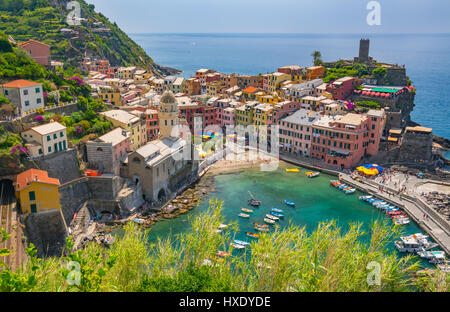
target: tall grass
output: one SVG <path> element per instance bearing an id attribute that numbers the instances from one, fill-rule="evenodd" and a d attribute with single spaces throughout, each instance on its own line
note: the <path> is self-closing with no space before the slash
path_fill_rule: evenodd
<path id="1" fill-rule="evenodd" d="M 109 249 L 91 242 L 84 250 L 75 252 L 68 251 L 63 257 L 30 261 L 24 270 L 16 274 L 25 281 L 31 280 L 27 287 L 0 287 L 1 291 L 105 291 L 109 292 L 124 291 L 148 291 L 215 292 L 238 291 L 284 292 L 288 291 L 303 292 L 430 291 L 449 291 L 449 275 L 436 270 L 431 274 L 417 278 L 414 273 L 420 269 L 417 259 L 410 256 L 399 258 L 388 247 L 393 237 L 400 234 L 397 228 L 384 223 L 375 222 L 367 233 L 361 230 L 361 224 L 351 224 L 345 232 L 333 222 L 319 224 L 316 230 L 308 235 L 303 227 L 292 225 L 285 229 L 276 228 L 272 233 L 264 234 L 245 251 L 236 251 L 229 245 L 238 229 L 235 223 L 222 233 L 215 232 L 223 222 L 221 202 L 214 201 L 206 213 L 192 220 L 192 231 L 173 238 L 160 239 L 154 244 L 148 244 L 146 233 L 132 223 L 126 225 L 123 237 L 117 238 L 115 243 Z M 72 260 L 80 264 L 80 284 L 69 286 L 70 269 L 67 265 Z M 368 283 L 368 277 L 374 269 L 369 264 L 379 264 L 380 284 Z M 232 256 L 220 261 L 216 255 L 218 250 L 230 252 Z"/>

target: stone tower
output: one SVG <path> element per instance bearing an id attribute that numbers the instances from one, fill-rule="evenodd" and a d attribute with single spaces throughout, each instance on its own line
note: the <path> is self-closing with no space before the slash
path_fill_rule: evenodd
<path id="1" fill-rule="evenodd" d="M 162 96 L 160 100 L 160 106 L 158 115 L 159 119 L 160 130 L 159 137 L 160 140 L 164 139 L 168 139 L 175 140 L 179 138 L 179 131 L 178 108 L 176 99 L 174 95 L 171 91 L 165 91 Z"/>
<path id="2" fill-rule="evenodd" d="M 360 41 L 359 56 L 358 61 L 362 63 L 365 63 L 369 61 L 370 60 L 369 56 L 370 40 L 368 39 L 361 39 Z"/>

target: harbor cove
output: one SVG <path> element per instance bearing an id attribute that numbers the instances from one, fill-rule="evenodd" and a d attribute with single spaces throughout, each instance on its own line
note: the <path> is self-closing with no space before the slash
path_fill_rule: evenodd
<path id="1" fill-rule="evenodd" d="M 279 167 L 274 171 L 261 171 L 259 166 L 243 170 L 239 169 L 228 172 L 215 174 L 213 169 L 211 174 L 207 174 L 203 179 L 212 179 L 213 183 L 208 189 L 212 189 L 200 202 L 198 206 L 186 214 L 180 215 L 176 218 L 159 221 L 150 227 L 148 239 L 150 243 L 154 243 L 161 239 L 170 237 L 176 240 L 177 235 L 191 231 L 191 223 L 194 218 L 207 212 L 210 205 L 217 200 L 223 202 L 222 215 L 226 224 L 236 223 L 240 231 L 235 234 L 235 239 L 243 241 L 253 241 L 245 233 L 254 231 L 254 223 L 264 223 L 267 214 L 271 213 L 272 208 L 277 208 L 283 210 L 284 217 L 275 225 L 285 229 L 292 225 L 303 227 L 310 233 L 322 222 L 336 221 L 337 226 L 342 228 L 342 232 L 347 231 L 350 224 L 360 224 L 364 232 L 369 234 L 371 225 L 376 221 L 383 222 L 391 222 L 390 218 L 383 212 L 371 205 L 359 199 L 358 197 L 368 195 L 359 191 L 349 195 L 330 185 L 330 180 L 335 180 L 336 176 L 323 173 L 312 179 L 304 174 L 311 170 L 284 162 L 280 162 Z M 414 221 L 402 228 L 404 236 L 424 232 Z M 238 217 L 242 208 L 249 208 L 253 210 L 249 219 Z M 263 203 L 258 207 L 250 207 L 247 200 L 252 196 Z M 288 199 L 296 203 L 296 207 L 290 207 L 284 203 L 284 199 Z M 286 169 L 298 168 L 300 172 L 286 172 Z M 395 251 L 394 241 L 388 250 Z M 429 265 L 424 261 L 425 266 Z"/>

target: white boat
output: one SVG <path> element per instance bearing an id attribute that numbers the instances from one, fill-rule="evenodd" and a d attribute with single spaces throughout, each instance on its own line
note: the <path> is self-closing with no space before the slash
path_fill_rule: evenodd
<path id="1" fill-rule="evenodd" d="M 356 192 L 356 189 L 355 188 L 345 191 L 345 194 L 352 194 Z"/>
<path id="2" fill-rule="evenodd" d="M 249 243 L 244 241 L 236 240 L 233 242 L 236 244 L 246 246 L 251 244 Z"/>
<path id="3" fill-rule="evenodd" d="M 221 224 L 219 227 L 219 229 L 221 229 L 222 230 L 227 228 L 229 226 L 225 224 Z"/>
<path id="4" fill-rule="evenodd" d="M 445 253 L 440 253 L 433 255 L 433 257 L 428 261 L 432 264 L 445 264 L 446 262 L 446 260 Z"/>
<path id="5" fill-rule="evenodd" d="M 410 219 L 408 218 L 399 218 L 395 219 L 394 223 L 397 225 L 405 225 L 410 223 Z"/>
<path id="6" fill-rule="evenodd" d="M 405 252 L 414 253 L 420 252 L 424 250 L 428 250 L 438 246 L 439 244 L 433 243 L 428 240 L 429 236 L 425 235 L 421 233 L 418 233 L 404 237 L 400 237 L 401 241 L 395 241 L 395 245 L 397 249 L 401 252 Z"/>
<path id="7" fill-rule="evenodd" d="M 222 230 L 218 229 L 214 232 L 218 233 L 222 233 L 224 231 Z"/>
<path id="8" fill-rule="evenodd" d="M 278 219 L 280 218 L 273 215 L 267 214 L 266 213 L 266 218 L 276 221 L 280 220 Z"/>
<path id="9" fill-rule="evenodd" d="M 235 243 L 230 244 L 236 249 L 245 249 L 245 245 L 242 245 Z"/>
<path id="10" fill-rule="evenodd" d="M 424 258 L 430 260 L 436 256 L 436 255 L 440 255 L 445 256 L 445 252 L 443 251 L 430 251 L 422 250 L 424 251 L 417 252 L 417 256 L 418 255 L 422 258 Z"/>
<path id="11" fill-rule="evenodd" d="M 369 200 L 370 199 L 374 198 L 375 197 L 369 195 L 367 196 L 360 196 L 359 199 L 365 201 Z"/>
<path id="12" fill-rule="evenodd" d="M 449 260 L 446 260 L 442 261 L 443 262 L 437 264 L 437 267 L 442 271 L 446 273 L 450 273 L 450 262 Z"/>
<path id="13" fill-rule="evenodd" d="M 275 221 L 270 219 L 264 218 L 264 222 L 268 223 L 269 224 L 275 224 Z"/>
<path id="14" fill-rule="evenodd" d="M 240 213 L 238 216 L 242 218 L 248 218 L 251 216 L 249 215 L 244 213 Z"/>

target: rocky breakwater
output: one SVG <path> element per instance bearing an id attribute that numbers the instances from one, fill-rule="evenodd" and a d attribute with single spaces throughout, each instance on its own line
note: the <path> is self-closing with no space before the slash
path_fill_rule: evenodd
<path id="1" fill-rule="evenodd" d="M 208 196 L 208 194 L 215 191 L 214 182 L 214 177 L 212 176 L 205 177 L 188 187 L 177 196 L 165 204 L 161 209 L 157 211 L 154 209 L 149 209 L 141 214 L 138 214 L 128 219 L 128 221 L 132 221 L 143 226 L 143 227 L 148 228 L 156 222 L 166 219 L 173 219 L 182 214 L 186 214 L 193 209 L 204 199 Z"/>

